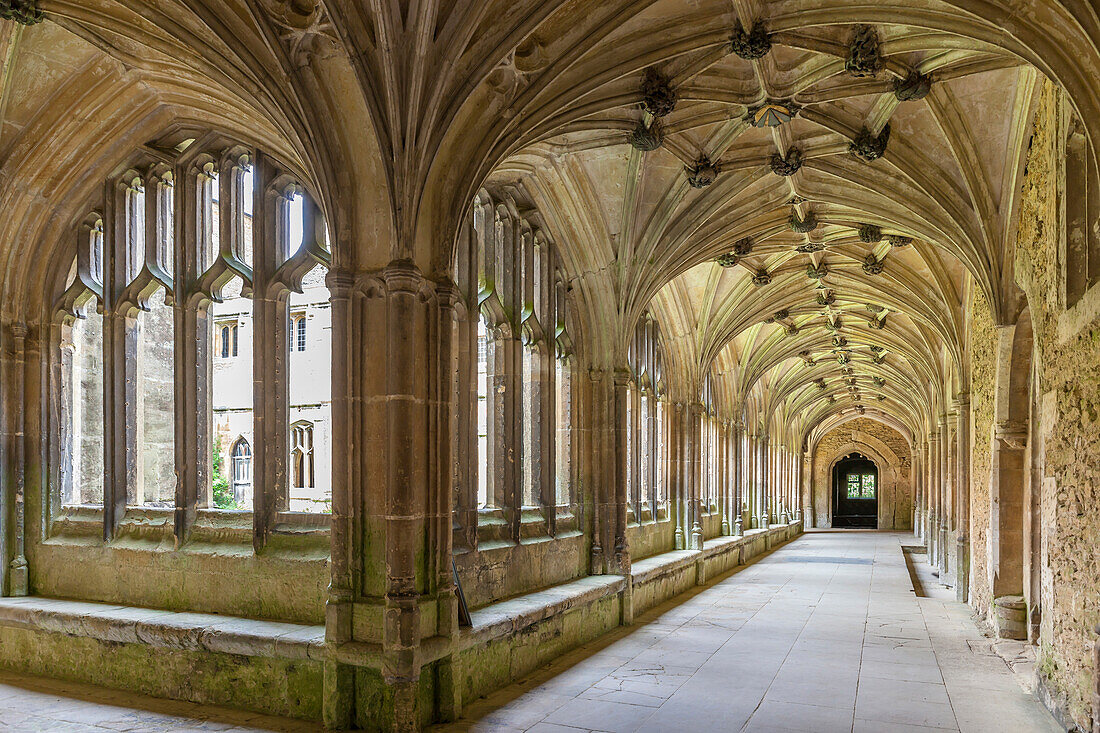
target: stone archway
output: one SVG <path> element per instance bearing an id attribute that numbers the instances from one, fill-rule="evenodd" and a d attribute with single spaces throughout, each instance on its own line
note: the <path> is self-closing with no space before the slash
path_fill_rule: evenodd
<path id="1" fill-rule="evenodd" d="M 813 527 L 825 528 L 832 527 L 832 475 L 834 466 L 851 453 L 860 452 L 878 467 L 878 529 L 911 529 L 912 487 L 910 478 L 911 460 L 903 437 L 894 430 L 865 418 L 833 429 L 819 440 L 813 451 L 810 493 L 813 510 L 810 519 Z M 888 432 L 894 446 L 867 431 L 865 423 L 872 423 L 876 432 Z"/>

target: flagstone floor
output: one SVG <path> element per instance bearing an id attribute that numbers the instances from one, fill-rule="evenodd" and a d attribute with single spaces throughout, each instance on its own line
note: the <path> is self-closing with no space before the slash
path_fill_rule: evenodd
<path id="1" fill-rule="evenodd" d="M 557 661 L 552 667 L 466 707 L 464 719 L 436 731 L 526 731 L 533 733 L 715 731 L 905 733 L 948 731 L 1015 733 L 1062 730 L 1035 697 L 1026 693 L 977 627 L 968 607 L 954 601 L 951 590 L 927 588 L 928 597 L 916 597 L 901 546 L 918 543 L 910 534 L 866 531 L 810 532 L 718 582 L 642 616 L 631 629 L 620 630 Z"/>

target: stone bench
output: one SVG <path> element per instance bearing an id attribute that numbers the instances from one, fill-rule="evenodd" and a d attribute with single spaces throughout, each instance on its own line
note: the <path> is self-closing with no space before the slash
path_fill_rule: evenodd
<path id="1" fill-rule="evenodd" d="M 210 614 L 190 613 L 36 597 L 0 598 L 0 626 L 86 637 L 108 642 L 143 644 L 153 647 L 187 651 L 204 651 L 253 657 L 324 660 L 325 627 L 248 619 Z"/>

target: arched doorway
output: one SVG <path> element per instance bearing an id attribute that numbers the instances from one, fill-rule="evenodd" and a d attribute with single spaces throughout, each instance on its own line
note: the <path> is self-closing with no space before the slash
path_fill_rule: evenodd
<path id="1" fill-rule="evenodd" d="M 849 454 L 834 465 L 833 472 L 833 527 L 866 528 L 877 528 L 878 520 L 878 470 L 876 464 L 861 453 L 856 452 Z"/>

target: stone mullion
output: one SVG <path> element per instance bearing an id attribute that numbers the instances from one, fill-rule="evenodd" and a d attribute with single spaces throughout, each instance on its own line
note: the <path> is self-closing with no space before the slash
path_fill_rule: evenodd
<path id="1" fill-rule="evenodd" d="M 508 396 L 506 367 L 507 361 L 503 328 L 495 325 L 489 328 L 489 338 L 487 362 L 487 439 L 488 455 L 484 465 L 491 472 L 487 479 L 487 492 L 490 505 L 500 510 L 503 516 L 507 503 L 508 450 L 510 441 L 506 433 L 512 414 Z"/>
<path id="2" fill-rule="evenodd" d="M 539 448 L 541 455 L 541 468 L 539 480 L 539 499 L 542 506 L 546 525 L 546 532 L 550 537 L 556 534 L 557 416 L 557 394 L 556 353 L 553 332 L 553 320 L 551 316 L 539 354 L 540 378 L 540 435 Z"/>
<path id="3" fill-rule="evenodd" d="M 626 398 L 629 402 L 628 421 L 626 428 L 629 432 L 629 454 L 627 458 L 629 469 L 627 473 L 629 480 L 628 493 L 630 505 L 633 507 L 634 521 L 640 524 L 642 516 L 641 474 L 642 466 L 642 458 L 640 448 L 640 439 L 642 422 L 640 393 L 638 389 L 631 389 L 627 387 L 626 392 Z"/>
<path id="4" fill-rule="evenodd" d="M 523 499 L 523 473 L 522 468 L 524 459 L 523 428 L 524 415 L 522 393 L 524 387 L 522 369 L 523 345 L 518 332 L 513 332 L 502 340 L 503 361 L 501 377 L 504 419 L 500 430 L 503 438 L 502 493 L 502 504 L 504 516 L 508 526 L 508 536 L 514 542 L 519 542 Z"/>
<path id="5" fill-rule="evenodd" d="M 281 244 L 277 224 L 282 194 L 270 188 L 277 173 L 269 159 L 258 153 L 255 169 L 255 195 L 253 229 L 253 356 L 254 486 L 253 543 L 258 552 L 265 546 L 279 510 L 288 508 L 288 482 L 287 422 L 289 395 L 287 372 L 288 344 L 288 320 L 285 288 L 274 280 L 280 261 Z"/>
<path id="6" fill-rule="evenodd" d="M 455 323 L 457 335 L 455 362 L 456 433 L 457 449 L 455 457 L 454 482 L 456 486 L 454 541 L 458 546 L 469 549 L 476 549 L 476 536 L 477 516 L 476 512 L 478 481 L 477 392 L 478 365 L 477 360 L 478 338 L 476 325 L 478 314 L 469 301 L 473 298 L 467 300 L 465 317 Z"/>
<path id="7" fill-rule="evenodd" d="M 174 530 L 176 545 L 180 546 L 188 540 L 197 515 L 197 508 L 211 457 L 210 395 L 211 369 L 209 354 L 209 339 L 210 331 L 208 309 L 202 295 L 191 290 L 201 274 L 198 270 L 197 183 L 188 166 L 178 166 L 174 175 L 176 183 L 173 196 L 175 234 L 174 269 L 175 297 L 173 303 L 174 374 L 175 430 L 174 440 L 177 480 L 175 501 Z"/>
<path id="8" fill-rule="evenodd" d="M 649 503 L 649 514 L 651 521 L 655 523 L 659 519 L 657 501 L 657 464 L 659 452 L 657 430 L 657 394 L 650 391 L 646 395 L 646 489 L 646 499 Z"/>
<path id="9" fill-rule="evenodd" d="M 970 448 L 970 402 L 968 393 L 961 393 L 957 396 L 958 428 L 956 436 L 957 443 L 956 512 L 956 599 L 964 603 L 969 600 L 970 537 L 969 516 L 970 489 L 969 478 Z"/>
<path id="10" fill-rule="evenodd" d="M 126 508 L 128 488 L 136 486 L 136 432 L 135 401 L 136 379 L 132 374 L 135 366 L 134 329 L 125 312 L 120 312 L 120 299 L 129 279 L 129 255 L 126 244 L 125 208 L 120 201 L 124 188 L 108 181 L 104 222 L 104 300 L 103 327 L 104 351 L 103 373 L 104 381 L 104 540 L 109 541 L 115 537 Z"/>

